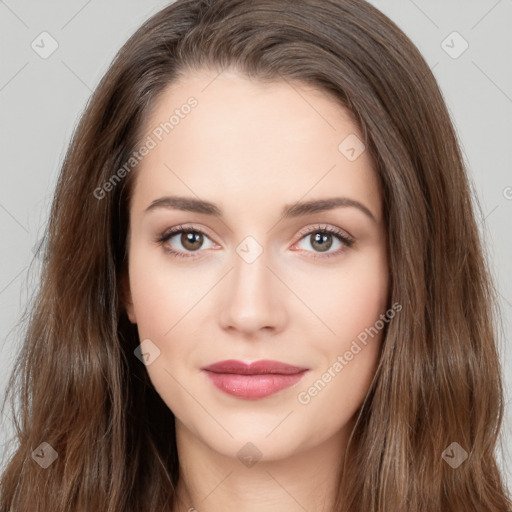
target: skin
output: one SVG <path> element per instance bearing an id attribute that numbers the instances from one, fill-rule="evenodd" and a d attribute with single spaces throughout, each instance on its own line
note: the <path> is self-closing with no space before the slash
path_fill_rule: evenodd
<path id="1" fill-rule="evenodd" d="M 380 331 L 305 405 L 297 397 L 319 379 L 365 328 L 371 327 L 388 308 L 389 274 L 381 192 L 374 165 L 367 151 L 351 162 L 337 148 L 350 133 L 364 139 L 344 108 L 324 92 L 296 82 L 260 83 L 233 70 L 222 73 L 205 69 L 190 72 L 165 90 L 144 127 L 147 135 L 193 95 L 199 104 L 139 163 L 130 209 L 128 278 L 124 284 L 128 317 L 137 325 L 141 340 L 149 339 L 161 352 L 147 368 L 151 382 L 176 417 L 176 439 L 181 467 L 177 510 L 216 511 L 220 510 L 267 511 L 330 511 L 335 499 L 338 471 L 357 412 L 366 394 L 377 365 L 381 336 Z M 225 394 L 211 384 L 200 367 L 225 359 L 253 361 L 267 358 L 310 369 L 296 385 L 260 400 L 246 400 Z M 341 195 L 362 202 L 375 217 L 375 221 L 355 207 L 342 207 L 283 220 L 279 215 L 286 204 Z M 215 202 L 224 214 L 222 218 L 163 207 L 145 211 L 154 200 L 172 194 Z M 356 241 L 348 248 L 334 236 L 326 254 L 314 241 L 314 230 L 319 225 L 337 227 Z M 191 245 L 179 233 L 163 244 L 156 241 L 163 232 L 184 222 L 206 233 L 202 241 Z M 264 250 L 251 264 L 238 255 L 237 246 L 250 234 Z M 236 453 L 250 441 L 263 457 L 250 468 L 242 463 Z M 177 259 L 164 250 L 165 245 L 193 257 Z"/>

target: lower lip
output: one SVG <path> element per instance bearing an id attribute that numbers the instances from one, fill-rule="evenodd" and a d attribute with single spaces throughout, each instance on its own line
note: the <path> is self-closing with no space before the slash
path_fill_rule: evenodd
<path id="1" fill-rule="evenodd" d="M 217 388 L 226 393 L 239 398 L 250 399 L 257 399 L 266 397 L 276 393 L 295 384 L 303 377 L 307 370 L 305 370 L 299 373 L 286 375 L 282 374 L 247 375 L 237 374 L 224 374 L 207 371 L 205 372 L 210 380 Z"/>

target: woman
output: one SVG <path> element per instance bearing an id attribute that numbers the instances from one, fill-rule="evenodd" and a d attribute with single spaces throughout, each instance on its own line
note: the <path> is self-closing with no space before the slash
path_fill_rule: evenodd
<path id="1" fill-rule="evenodd" d="M 122 48 L 94 93 L 71 142 L 60 175 L 47 232 L 41 285 L 9 390 L 20 397 L 18 446 L 1 479 L 1 511 L 290 510 L 362 512 L 508 510 L 512 507 L 494 457 L 502 417 L 503 397 L 493 312 L 496 298 L 476 226 L 472 193 L 450 118 L 432 73 L 411 41 L 385 16 L 363 0 L 216 0 L 179 0 L 149 19 Z"/>

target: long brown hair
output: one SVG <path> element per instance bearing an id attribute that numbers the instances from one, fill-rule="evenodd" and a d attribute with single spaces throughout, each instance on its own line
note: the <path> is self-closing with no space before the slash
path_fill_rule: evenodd
<path id="1" fill-rule="evenodd" d="M 27 331 L 8 386 L 16 427 L 16 447 L 1 478 L 1 512 L 57 512 L 170 510 L 179 474 L 172 413 L 154 390 L 144 366 L 133 354 L 140 341 L 123 308 L 119 285 L 126 266 L 125 244 L 133 170 L 119 171 L 141 145 L 143 123 L 162 91 L 189 69 L 238 69 L 255 80 L 302 82 L 332 95 L 351 112 L 360 127 L 382 183 L 391 277 L 389 301 L 403 306 L 386 333 L 375 377 L 357 417 L 342 466 L 336 512 L 505 511 L 512 509 L 495 458 L 503 411 L 503 391 L 497 347 L 497 299 L 475 219 L 479 202 L 468 178 L 450 117 L 433 74 L 415 46 L 394 23 L 364 0 L 178 0 L 149 19 L 123 46 L 93 94 L 75 132 L 62 165 L 46 232 L 40 288 L 30 306 Z M 48 444 L 58 456 L 46 469 L 36 463 L 35 449 L 49 451 Z M 446 461 L 455 450 L 468 456 L 456 469 Z"/>

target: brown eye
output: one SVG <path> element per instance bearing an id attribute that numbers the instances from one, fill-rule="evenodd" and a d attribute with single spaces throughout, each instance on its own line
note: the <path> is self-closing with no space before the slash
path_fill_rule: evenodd
<path id="1" fill-rule="evenodd" d="M 317 258 L 326 258 L 340 255 L 354 244 L 354 239 L 344 232 L 337 228 L 322 225 L 301 233 L 302 237 L 297 244 L 300 248 L 308 252 L 312 253 L 312 257 Z M 307 249 L 299 246 L 304 243 L 310 246 Z"/>
<path id="2" fill-rule="evenodd" d="M 199 256 L 203 249 L 208 248 L 212 248 L 216 245 L 201 229 L 192 229 L 191 227 L 177 226 L 163 233 L 156 241 L 161 244 L 165 251 L 176 257 L 192 257 Z M 205 246 L 205 242 L 209 242 L 210 246 Z"/>
<path id="3" fill-rule="evenodd" d="M 180 241 L 185 250 L 196 251 L 202 247 L 203 241 L 203 234 L 199 232 L 193 231 L 185 231 L 181 233 Z"/>
<path id="4" fill-rule="evenodd" d="M 310 236 L 314 235 L 312 238 L 311 246 L 318 251 L 323 252 L 329 250 L 333 243 L 333 235 L 329 233 L 317 232 L 309 235 Z"/>

